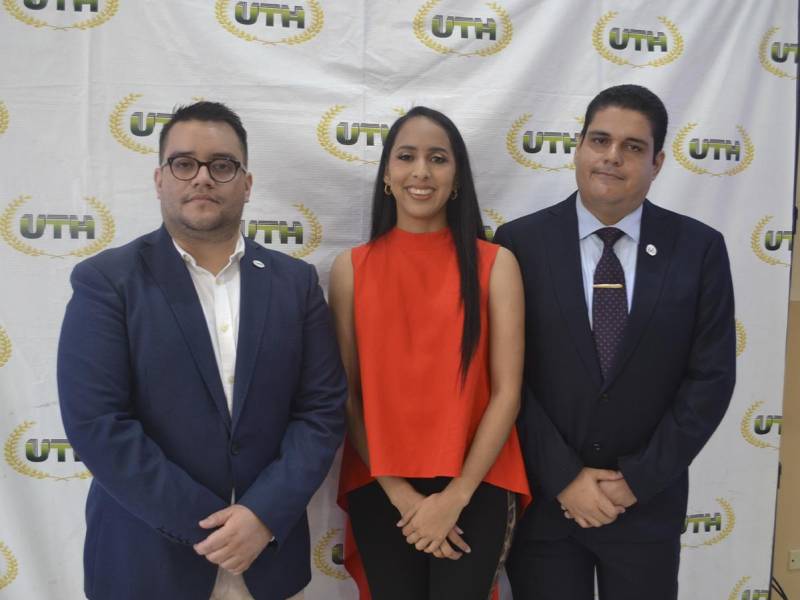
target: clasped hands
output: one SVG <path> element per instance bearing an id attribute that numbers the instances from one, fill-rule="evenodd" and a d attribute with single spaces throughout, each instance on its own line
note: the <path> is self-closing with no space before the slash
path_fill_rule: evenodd
<path id="1" fill-rule="evenodd" d="M 248 569 L 252 563 L 269 543 L 273 535 L 263 522 L 248 508 L 242 505 L 234 504 L 222 510 L 215 512 L 199 522 L 200 527 L 207 529 L 218 528 L 207 536 L 206 539 L 193 546 L 197 553 L 235 575 L 239 575 Z"/>
<path id="2" fill-rule="evenodd" d="M 628 485 L 621 472 L 603 469 L 584 467 L 577 476 L 557 497 L 566 518 L 572 519 L 583 528 L 600 527 L 611 523 L 629 507 L 636 503 L 637 499 Z"/>
<path id="3" fill-rule="evenodd" d="M 462 537 L 463 532 L 456 523 L 465 505 L 446 490 L 442 492 L 425 496 L 411 488 L 406 491 L 403 498 L 393 503 L 403 516 L 397 524 L 409 544 L 413 545 L 417 550 L 432 554 L 436 557 L 456 560 L 472 550 Z"/>

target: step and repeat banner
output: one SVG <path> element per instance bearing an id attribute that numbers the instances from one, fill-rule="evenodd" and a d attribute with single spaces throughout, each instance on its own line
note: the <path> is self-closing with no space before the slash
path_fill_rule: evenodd
<path id="1" fill-rule="evenodd" d="M 662 97 L 670 113 L 664 169 L 648 195 L 654 203 L 698 218 L 724 232 L 732 262 L 737 304 L 738 384 L 726 419 L 692 467 L 680 579 L 682 599 L 753 600 L 767 598 L 777 476 L 792 219 L 798 41 L 796 0 L 672 0 L 494 0 L 296 0 L 289 4 L 222 0 L 3 0 L 0 9 L 0 305 L 0 598 L 82 598 L 83 501 L 91 478 L 65 438 L 59 413 L 55 380 L 56 345 L 73 266 L 82 259 L 156 228 L 161 219 L 153 185 L 158 133 L 177 105 L 203 99 L 223 101 L 240 113 L 249 133 L 254 192 L 243 216 L 242 232 L 264 245 L 316 264 L 324 286 L 335 254 L 365 241 L 369 227 L 369 202 L 383 140 L 393 120 L 414 105 L 429 105 L 451 116 L 468 142 L 487 233 L 506 221 L 560 201 L 575 189 L 573 155 L 587 102 L 604 87 L 622 83 L 644 84 Z M 343 567 L 343 515 L 334 504 L 338 462 L 310 506 L 313 579 L 305 594 L 308 600 L 354 599 L 357 590 Z M 501 597 L 511 598 L 504 581 Z"/>

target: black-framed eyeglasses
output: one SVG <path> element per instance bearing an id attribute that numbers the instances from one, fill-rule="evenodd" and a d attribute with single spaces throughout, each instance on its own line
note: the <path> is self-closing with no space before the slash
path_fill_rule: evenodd
<path id="1" fill-rule="evenodd" d="M 231 158 L 216 158 L 209 161 L 202 161 L 190 156 L 175 156 L 167 159 L 165 164 L 160 165 L 162 168 L 167 165 L 175 178 L 182 181 L 188 181 L 194 178 L 199 171 L 200 167 L 205 166 L 211 178 L 218 183 L 227 183 L 234 179 L 237 174 L 239 169 L 243 168 L 241 162 Z"/>

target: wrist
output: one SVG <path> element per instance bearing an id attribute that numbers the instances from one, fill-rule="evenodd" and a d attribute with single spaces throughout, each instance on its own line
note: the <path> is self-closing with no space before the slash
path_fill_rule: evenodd
<path id="1" fill-rule="evenodd" d="M 457 477 L 452 479 L 443 492 L 462 508 L 468 505 L 477 486 L 472 484 L 461 477 Z"/>

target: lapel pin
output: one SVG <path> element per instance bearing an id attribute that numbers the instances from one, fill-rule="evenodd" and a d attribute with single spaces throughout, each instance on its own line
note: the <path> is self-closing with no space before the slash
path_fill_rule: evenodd
<path id="1" fill-rule="evenodd" d="M 258 268 L 261 269 L 265 268 L 265 264 L 261 261 L 257 259 L 256 259 L 252 261 L 252 263 L 253 265 Z"/>
<path id="2" fill-rule="evenodd" d="M 652 244 L 648 244 L 645 249 L 648 255 L 653 256 L 657 255 L 657 248 Z"/>

